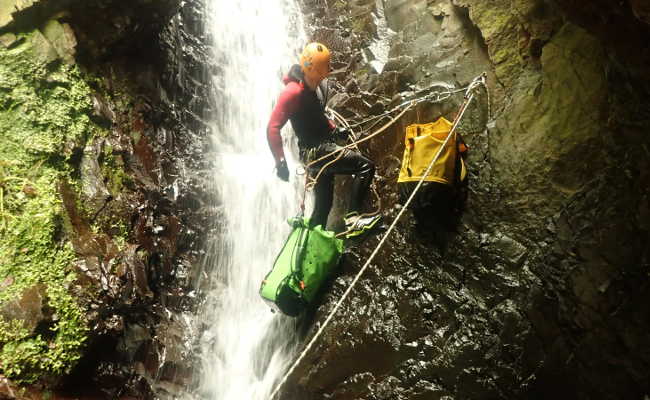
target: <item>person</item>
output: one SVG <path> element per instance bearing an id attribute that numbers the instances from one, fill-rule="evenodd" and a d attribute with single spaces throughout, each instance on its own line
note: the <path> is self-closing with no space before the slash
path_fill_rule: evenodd
<path id="1" fill-rule="evenodd" d="M 325 113 L 328 91 L 326 78 L 329 74 L 331 54 L 325 45 L 315 42 L 307 45 L 302 52 L 299 65 L 293 65 L 283 80 L 285 86 L 271 114 L 267 129 L 267 139 L 276 164 L 277 176 L 284 181 L 288 181 L 289 173 L 283 150 L 281 132 L 283 126 L 290 121 L 298 141 L 301 161 L 306 164 L 341 148 L 334 142 L 336 127 L 327 117 Z M 375 166 L 373 162 L 356 151 L 345 149 L 341 157 L 324 169 L 315 185 L 315 205 L 309 222 L 313 226 L 321 225 L 324 229 L 333 203 L 334 175 L 354 175 L 348 212 L 344 218 L 347 237 L 357 236 L 372 228 L 379 221 L 379 215 L 367 216 L 360 214 L 361 207 L 374 176 Z M 318 171 L 338 156 L 338 154 L 311 165 L 311 172 Z"/>

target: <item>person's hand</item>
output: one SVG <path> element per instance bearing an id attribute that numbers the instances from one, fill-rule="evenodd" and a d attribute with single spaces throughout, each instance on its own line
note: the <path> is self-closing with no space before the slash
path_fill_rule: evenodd
<path id="1" fill-rule="evenodd" d="M 332 136 L 335 141 L 347 141 L 350 135 L 350 131 L 348 129 L 341 127 L 336 127 L 332 132 Z"/>
<path id="2" fill-rule="evenodd" d="M 287 165 L 286 160 L 282 159 L 276 165 L 276 173 L 278 177 L 282 180 L 286 182 L 288 182 L 289 178 L 289 171 Z"/>

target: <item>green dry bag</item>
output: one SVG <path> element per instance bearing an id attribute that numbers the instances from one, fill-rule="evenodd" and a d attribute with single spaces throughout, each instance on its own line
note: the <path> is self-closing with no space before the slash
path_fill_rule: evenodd
<path id="1" fill-rule="evenodd" d="M 289 316 L 298 316 L 314 298 L 322 284 L 331 274 L 338 263 L 343 250 L 343 241 L 336 238 L 334 232 L 326 231 L 319 225 L 315 227 L 309 227 L 309 219 L 301 217 L 295 217 L 288 220 L 293 229 L 275 261 L 272 269 L 266 276 L 260 288 L 260 295 L 273 306 Z"/>

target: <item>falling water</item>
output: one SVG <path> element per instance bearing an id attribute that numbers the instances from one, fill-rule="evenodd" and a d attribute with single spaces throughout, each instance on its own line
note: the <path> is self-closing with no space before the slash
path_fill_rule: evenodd
<path id="1" fill-rule="evenodd" d="M 257 294 L 261 283 L 290 229 L 285 220 L 299 210 L 298 180 L 293 173 L 291 184 L 284 183 L 275 176 L 273 169 L 274 162 L 267 144 L 265 130 L 272 106 L 282 87 L 281 73 L 287 71 L 303 43 L 302 22 L 297 5 L 291 0 L 209 0 L 210 34 L 213 38 L 215 62 L 219 67 L 215 75 L 217 114 L 213 126 L 213 139 L 217 154 L 214 188 L 225 210 L 224 233 L 212 251 L 211 282 L 212 291 L 206 306 L 199 316 L 208 328 L 201 339 L 203 358 L 200 394 L 202 399 L 245 400 L 266 399 L 290 360 L 295 329 L 291 319 L 273 313 Z M 291 149 L 296 145 L 287 142 L 285 147 L 290 165 L 294 165 Z"/>

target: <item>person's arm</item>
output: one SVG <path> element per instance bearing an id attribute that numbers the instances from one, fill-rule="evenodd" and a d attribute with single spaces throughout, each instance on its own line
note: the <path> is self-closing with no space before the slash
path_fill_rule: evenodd
<path id="1" fill-rule="evenodd" d="M 269 122 L 267 126 L 267 139 L 277 167 L 284 159 L 284 153 L 282 143 L 281 130 L 292 114 L 296 111 L 300 92 L 300 88 L 299 84 L 292 82 L 285 86 L 271 114 Z"/>

